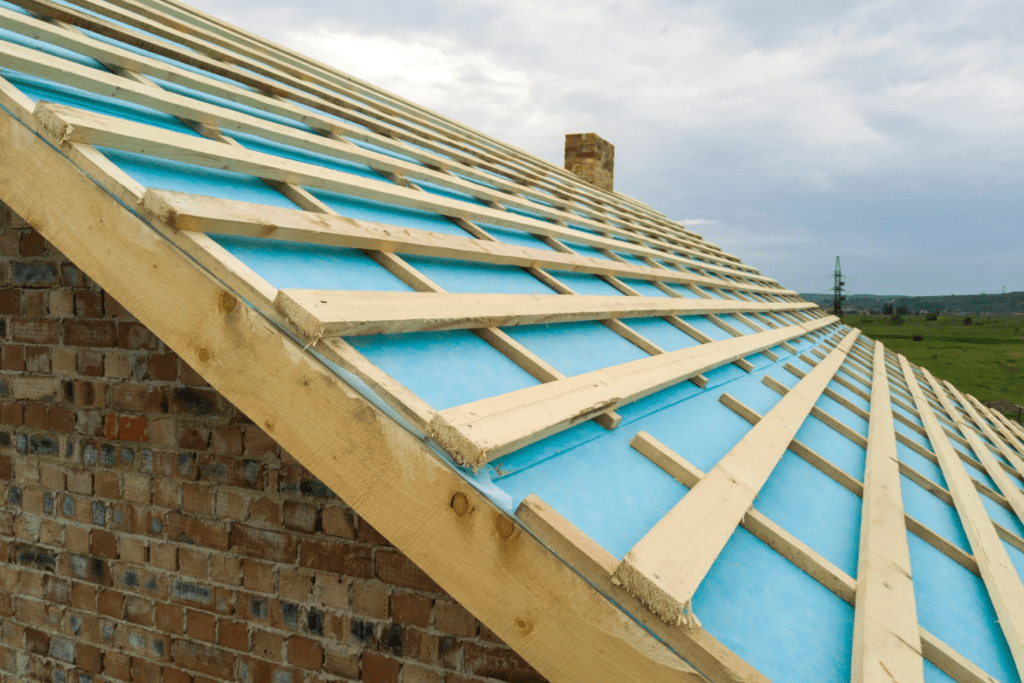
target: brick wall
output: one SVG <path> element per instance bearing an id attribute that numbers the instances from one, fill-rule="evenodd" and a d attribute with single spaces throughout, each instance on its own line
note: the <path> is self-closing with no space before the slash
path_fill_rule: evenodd
<path id="1" fill-rule="evenodd" d="M 287 683 L 358 680 L 376 683 L 540 682 L 544 679 L 217 392 L 106 293 L 0 203 L 0 634 L 0 682 L 98 683 L 107 681 Z"/>

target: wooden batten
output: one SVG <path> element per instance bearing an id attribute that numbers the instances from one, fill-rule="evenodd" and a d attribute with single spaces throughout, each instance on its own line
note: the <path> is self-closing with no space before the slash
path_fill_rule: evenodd
<path id="1" fill-rule="evenodd" d="M 771 473 L 859 334 L 854 331 L 849 333 L 827 359 L 812 371 L 728 452 L 710 472 L 629 551 L 615 573 L 615 579 L 665 621 L 683 623 L 685 613 L 697 588 Z"/>
<path id="2" fill-rule="evenodd" d="M 279 290 L 274 305 L 308 338 L 385 334 L 507 326 L 547 324 L 564 322 L 678 315 L 695 315 L 765 307 L 770 304 L 743 304 L 735 301 L 678 299 L 634 296 L 628 297 L 581 295 L 576 296 L 446 293 L 373 292 L 327 290 Z"/>
<path id="3" fill-rule="evenodd" d="M 871 395 L 869 431 L 865 469 L 855 617 L 851 683 L 862 683 L 885 680 L 885 676 L 907 683 L 924 681 L 918 622 L 902 498 L 894 425 L 884 361 L 884 346 L 875 341 Z"/>

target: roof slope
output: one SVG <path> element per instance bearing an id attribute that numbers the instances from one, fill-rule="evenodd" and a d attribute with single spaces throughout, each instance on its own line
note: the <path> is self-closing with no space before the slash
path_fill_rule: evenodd
<path id="1" fill-rule="evenodd" d="M 169 0 L 0 0 L 0 196 L 462 603 L 553 681 L 1020 681 L 1024 665 L 1024 431 L 698 236 L 634 199 L 595 189 L 553 166 L 424 109 Z"/>

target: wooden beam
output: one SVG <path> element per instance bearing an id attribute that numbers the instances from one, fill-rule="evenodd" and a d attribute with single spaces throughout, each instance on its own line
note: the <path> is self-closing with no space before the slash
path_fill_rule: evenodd
<path id="1" fill-rule="evenodd" d="M 1024 678 L 1024 587 L 968 474 L 940 425 L 907 359 L 901 353 L 899 360 L 905 377 L 937 457 L 977 563 L 997 615 L 999 623 L 1014 659 L 1019 674 Z"/>
<path id="2" fill-rule="evenodd" d="M 597 414 L 634 401 L 717 367 L 831 324 L 838 320 L 833 317 L 784 328 L 684 349 L 637 360 L 444 410 L 436 414 L 427 433 L 459 463 L 476 467 L 554 433 L 564 430 Z"/>
<path id="3" fill-rule="evenodd" d="M 745 304 L 737 301 L 678 299 L 660 297 L 580 295 L 566 296 L 537 294 L 435 293 L 283 289 L 278 292 L 275 305 L 306 338 L 384 334 L 506 326 L 531 325 L 593 320 L 605 320 L 699 314 L 767 304 Z"/>
<path id="4" fill-rule="evenodd" d="M 884 346 L 877 341 L 874 352 L 868 444 L 865 468 L 854 634 L 851 683 L 924 682 L 924 676 L 906 525 L 902 498 L 893 418 L 884 363 Z"/>
<path id="5" fill-rule="evenodd" d="M 40 129 L 25 127 L 6 112 L 0 112 L 0 198 L 133 314 L 275 440 L 546 677 L 556 682 L 646 680 L 668 683 L 703 680 L 693 670 L 482 495 L 417 437 L 362 397 L 259 312 L 241 302 L 188 254 L 196 249 L 190 238 L 162 225 L 149 225 L 75 166 L 87 158 L 73 149 L 74 163 L 47 144 Z M 458 516 L 450 503 L 457 492 L 465 496 L 470 517 Z M 495 533 L 497 523 L 513 531 L 506 536 Z M 508 600 L 493 600 L 500 591 Z"/>
<path id="6" fill-rule="evenodd" d="M 615 579 L 660 617 L 670 623 L 681 621 L 693 595 L 792 440 L 859 333 L 855 330 L 846 336 L 837 349 L 790 392 L 721 459 L 710 472 L 629 551 L 615 573 Z"/>

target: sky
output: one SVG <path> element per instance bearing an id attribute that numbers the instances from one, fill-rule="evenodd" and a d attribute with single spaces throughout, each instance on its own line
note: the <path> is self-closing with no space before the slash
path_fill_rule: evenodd
<path id="1" fill-rule="evenodd" d="M 932 295 L 1024 290 L 1024 40 L 1024 12 L 1018 0 L 775 0 L 643 0 L 614 2 L 561 0 L 332 0 L 187 0 L 194 6 L 386 89 L 561 166 L 565 132 L 595 132 L 616 146 L 615 188 L 646 203 L 800 293 L 830 290 L 837 255 L 852 293 Z"/>

